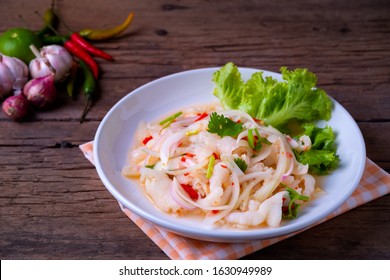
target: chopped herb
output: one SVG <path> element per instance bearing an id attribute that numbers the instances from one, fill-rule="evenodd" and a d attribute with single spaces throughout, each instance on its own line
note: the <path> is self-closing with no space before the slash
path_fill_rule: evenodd
<path id="1" fill-rule="evenodd" d="M 249 146 L 250 146 L 253 150 L 258 151 L 261 149 L 262 145 L 262 143 L 267 144 L 271 144 L 266 138 L 262 137 L 261 136 L 257 128 L 253 128 L 255 129 L 249 129 L 248 132 L 248 136 L 247 138 Z M 256 135 L 254 137 L 253 133 L 254 131 Z"/>
<path id="2" fill-rule="evenodd" d="M 261 141 L 259 141 L 260 134 L 259 133 L 257 129 L 249 129 L 248 132 L 248 142 L 250 146 L 253 150 L 258 151 L 260 150 L 262 146 Z M 255 131 L 256 135 L 257 136 L 253 136 L 253 131 Z"/>
<path id="3" fill-rule="evenodd" d="M 165 125 L 164 128 L 168 127 L 171 123 L 175 121 L 175 119 L 179 117 L 179 116 L 183 114 L 183 112 L 181 111 L 178 112 L 168 117 L 160 122 L 159 125 Z"/>
<path id="4" fill-rule="evenodd" d="M 255 132 L 257 136 L 259 142 L 270 145 L 271 143 L 267 138 L 261 137 L 259 132 L 257 128 L 255 128 Z"/>
<path id="5" fill-rule="evenodd" d="M 222 137 L 227 136 L 236 137 L 243 129 L 243 125 L 239 123 L 237 123 L 226 117 L 222 115 L 218 115 L 215 111 L 210 116 L 210 120 L 208 124 L 208 131 L 212 133 L 215 133 Z"/>
<path id="6" fill-rule="evenodd" d="M 211 178 L 213 172 L 215 159 L 214 155 L 211 155 L 209 159 L 209 161 L 207 169 L 206 178 L 209 179 Z"/>
<path id="7" fill-rule="evenodd" d="M 190 131 L 186 131 L 185 135 L 188 136 L 195 135 L 199 133 L 199 130 L 192 130 Z"/>
<path id="8" fill-rule="evenodd" d="M 145 169 L 146 168 L 154 169 L 155 164 L 151 165 L 145 165 Z"/>
<path id="9" fill-rule="evenodd" d="M 242 172 L 245 172 L 247 168 L 248 167 L 246 162 L 243 159 L 239 158 L 234 158 L 234 161 L 239 168 L 240 168 Z"/>
<path id="10" fill-rule="evenodd" d="M 293 219 L 297 217 L 298 211 L 300 206 L 301 205 L 294 202 L 297 200 L 308 201 L 309 197 L 301 195 L 296 191 L 292 188 L 286 187 L 286 191 L 288 192 L 290 199 L 290 203 L 289 201 L 288 207 L 283 207 L 282 210 L 283 211 L 282 216 L 283 219 Z"/>

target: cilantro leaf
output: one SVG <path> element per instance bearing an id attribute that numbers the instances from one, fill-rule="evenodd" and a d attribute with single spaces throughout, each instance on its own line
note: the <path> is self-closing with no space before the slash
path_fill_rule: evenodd
<path id="1" fill-rule="evenodd" d="M 287 207 L 283 207 L 282 210 L 282 218 L 285 219 L 294 219 L 297 217 L 298 211 L 300 207 L 300 204 L 295 203 L 296 200 L 308 201 L 309 197 L 301 195 L 293 189 L 288 187 L 286 187 L 286 191 L 287 191 L 290 198 L 290 201 Z"/>
<path id="2" fill-rule="evenodd" d="M 240 168 L 242 172 L 245 172 L 247 168 L 248 167 L 246 162 L 242 159 L 237 157 L 238 158 L 234 158 L 234 161 L 239 168 Z"/>
<path id="3" fill-rule="evenodd" d="M 227 136 L 236 137 L 241 131 L 242 133 L 243 128 L 242 124 L 238 123 L 237 123 L 226 117 L 222 115 L 218 115 L 215 111 L 210 116 L 210 120 L 208 124 L 208 131 L 211 133 L 215 133 L 222 137 Z"/>

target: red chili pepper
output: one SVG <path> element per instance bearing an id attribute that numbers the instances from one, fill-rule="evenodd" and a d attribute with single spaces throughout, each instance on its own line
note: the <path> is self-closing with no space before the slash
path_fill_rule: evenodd
<path id="1" fill-rule="evenodd" d="M 212 213 L 215 214 L 219 213 L 220 210 L 212 210 Z"/>
<path id="2" fill-rule="evenodd" d="M 91 54 L 98 57 L 111 61 L 115 60 L 114 59 L 111 55 L 95 47 L 84 39 L 84 38 L 77 33 L 73 33 L 70 37 L 70 39 Z"/>
<path id="3" fill-rule="evenodd" d="M 94 59 L 83 49 L 77 44 L 73 41 L 69 40 L 64 43 L 64 46 L 69 52 L 83 61 L 90 67 L 93 73 L 96 80 L 98 79 L 99 73 L 99 69 L 98 65 Z"/>
<path id="4" fill-rule="evenodd" d="M 180 184 L 183 189 L 187 192 L 191 199 L 196 200 L 198 200 L 199 196 L 199 195 L 194 188 L 190 185 L 184 184 Z"/>
<path id="5" fill-rule="evenodd" d="M 195 154 L 189 153 L 187 152 L 185 155 L 188 157 L 195 157 Z"/>
<path id="6" fill-rule="evenodd" d="M 149 141 L 153 139 L 153 136 L 147 136 L 149 137 L 145 137 L 142 142 L 145 146 Z"/>
<path id="7" fill-rule="evenodd" d="M 198 115 L 199 117 L 194 121 L 196 122 L 203 119 L 204 117 L 205 119 L 208 115 L 209 114 L 205 112 L 203 113 Z"/>

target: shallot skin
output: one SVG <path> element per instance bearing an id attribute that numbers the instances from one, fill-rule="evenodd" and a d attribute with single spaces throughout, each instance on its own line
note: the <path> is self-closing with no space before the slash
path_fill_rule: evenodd
<path id="1" fill-rule="evenodd" d="M 2 109 L 5 115 L 10 118 L 16 121 L 23 119 L 28 113 L 29 111 L 29 103 L 26 98 L 22 95 L 21 94 L 19 95 L 15 95 L 11 96 L 4 100 L 3 104 L 2 105 Z"/>

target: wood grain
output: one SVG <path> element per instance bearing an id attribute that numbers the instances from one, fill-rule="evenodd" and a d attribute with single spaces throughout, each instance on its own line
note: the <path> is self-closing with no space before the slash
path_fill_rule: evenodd
<path id="1" fill-rule="evenodd" d="M 99 123 L 110 108 L 125 95 L 140 86 L 157 78 L 180 71 L 205 67 L 220 66 L 231 60 L 240 66 L 279 71 L 281 66 L 308 68 L 318 76 L 318 85 L 348 110 L 358 124 L 366 141 L 367 156 L 384 169 L 390 172 L 390 151 L 388 144 L 390 133 L 390 2 L 385 0 L 337 1 L 333 0 L 313 1 L 260 1 L 174 0 L 145 1 L 95 0 L 92 6 L 89 2 L 72 0 L 57 0 L 56 7 L 62 20 L 74 30 L 91 27 L 102 28 L 118 24 L 132 9 L 136 14 L 132 27 L 121 38 L 95 44 L 117 58 L 115 62 L 98 61 L 102 71 L 99 83 L 99 98 L 83 124 L 78 124 L 84 101 L 81 95 L 72 100 L 63 91 L 52 110 L 36 112 L 29 121 L 18 123 L 11 122 L 2 114 L 0 119 L 0 259 L 167 259 L 166 255 L 135 225 L 121 212 L 116 201 L 104 187 L 92 165 L 81 154 L 78 145 L 93 139 Z M 389 229 L 390 197 L 385 196 L 289 239 L 245 257 L 245 259 L 390 259 Z M 0 33 L 13 26 L 24 26 L 17 15 L 22 15 L 29 28 L 39 29 L 41 22 L 33 10 L 43 12 L 51 1 L 1 0 L 0 5 Z M 65 34 L 67 29 L 62 25 L 60 31 Z"/>

